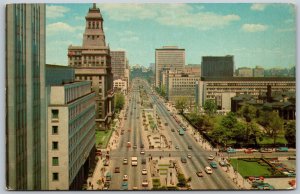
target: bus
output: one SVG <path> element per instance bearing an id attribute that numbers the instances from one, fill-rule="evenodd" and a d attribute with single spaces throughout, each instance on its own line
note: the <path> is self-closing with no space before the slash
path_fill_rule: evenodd
<path id="1" fill-rule="evenodd" d="M 181 128 L 180 127 L 179 134 L 180 135 L 184 135 L 184 130 Z"/>
<path id="2" fill-rule="evenodd" d="M 137 157 L 131 157 L 131 165 L 133 166 L 137 166 L 138 165 L 138 161 Z"/>

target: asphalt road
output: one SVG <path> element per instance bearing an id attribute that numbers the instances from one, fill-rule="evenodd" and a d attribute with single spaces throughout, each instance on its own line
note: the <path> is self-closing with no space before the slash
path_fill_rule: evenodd
<path id="1" fill-rule="evenodd" d="M 139 190 L 147 190 L 152 188 L 150 170 L 148 163 L 150 154 L 155 159 L 172 157 L 172 159 L 176 158 L 183 168 L 184 174 L 192 179 L 190 183 L 192 190 L 237 190 L 238 188 L 223 170 L 218 165 L 218 169 L 213 169 L 213 174 L 209 175 L 204 173 L 204 177 L 197 177 L 196 172 L 200 170 L 204 171 L 204 167 L 209 166 L 208 156 L 212 154 L 215 155 L 215 152 L 204 150 L 187 131 L 184 135 L 180 135 L 177 131 L 180 127 L 174 119 L 162 101 L 157 96 L 152 93 L 149 85 L 143 81 L 133 81 L 131 93 L 127 96 L 130 100 L 127 112 L 127 119 L 124 126 L 124 133 L 120 138 L 120 142 L 118 148 L 110 152 L 110 161 L 109 170 L 112 175 L 110 190 L 120 190 L 123 180 L 124 175 L 128 175 L 128 189 L 131 190 L 135 187 Z M 154 104 L 156 104 L 157 114 L 163 123 L 168 123 L 166 129 L 168 132 L 168 139 L 172 141 L 171 149 L 163 150 L 158 149 L 152 150 L 145 148 L 145 153 L 143 156 L 140 152 L 141 150 L 140 145 L 144 144 L 142 136 L 146 134 L 142 129 L 142 123 L 141 119 L 142 108 L 140 104 L 141 101 L 138 87 L 142 84 L 150 97 L 150 101 Z M 261 156 L 261 153 L 247 154 L 239 152 L 229 155 L 233 157 L 249 155 L 254 156 Z M 138 166 L 132 166 L 131 164 L 131 157 L 138 157 Z M 264 153 L 265 156 L 280 155 L 280 154 L 284 156 L 290 153 Z M 149 187 L 142 187 L 142 181 L 146 179 L 149 183 Z M 147 169 L 148 173 L 146 176 L 141 174 L 142 169 Z M 187 159 L 187 163 L 184 164 L 179 160 L 183 157 Z M 120 167 L 120 173 L 114 173 L 115 167 Z M 128 164 L 124 165 L 123 161 L 124 157 L 128 160 Z M 146 158 L 146 164 L 141 164 L 142 158 Z M 127 142 L 131 142 L 131 147 L 127 148 Z M 186 158 L 188 154 L 192 155 L 191 159 Z M 171 131 L 171 128 L 175 129 L 175 133 Z M 175 149 L 175 145 L 179 147 L 179 149 Z M 192 147 L 192 149 L 188 149 L 188 145 Z M 136 150 L 132 147 L 136 145 Z M 226 152 L 224 155 L 229 156 Z"/>

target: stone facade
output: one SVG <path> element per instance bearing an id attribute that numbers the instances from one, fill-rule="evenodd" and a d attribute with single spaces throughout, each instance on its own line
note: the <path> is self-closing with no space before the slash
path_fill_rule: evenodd
<path id="1" fill-rule="evenodd" d="M 88 80 L 92 81 L 92 88 L 96 95 L 96 124 L 98 129 L 104 129 L 108 127 L 113 116 L 114 112 L 114 102 L 113 79 L 110 50 L 109 46 L 106 45 L 105 39 L 105 35 L 103 29 L 103 20 L 99 7 L 98 9 L 94 3 L 93 7 L 89 9 L 87 16 L 85 17 L 86 23 L 85 31 L 83 35 L 83 41 L 82 46 L 74 46 L 70 45 L 68 49 L 68 65 L 75 68 L 75 72 L 76 80 Z"/>

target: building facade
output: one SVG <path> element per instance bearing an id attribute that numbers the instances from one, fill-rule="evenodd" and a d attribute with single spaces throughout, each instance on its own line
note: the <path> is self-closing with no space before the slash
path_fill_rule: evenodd
<path id="1" fill-rule="evenodd" d="M 123 94 L 127 94 L 128 88 L 127 81 L 125 81 L 121 79 L 114 80 L 114 83 L 113 83 L 115 91 L 116 90 L 120 90 Z"/>
<path id="2" fill-rule="evenodd" d="M 237 76 L 240 77 L 253 77 L 253 72 L 252 68 L 244 67 L 240 67 L 242 68 L 238 68 L 237 71 Z"/>
<path id="3" fill-rule="evenodd" d="M 103 19 L 99 8 L 96 7 L 96 4 L 93 4 L 93 7 L 89 9 L 87 16 L 85 17 L 86 21 L 85 31 L 83 35 L 83 41 L 82 46 L 73 46 L 71 44 L 68 48 L 68 65 L 75 68 L 75 72 L 76 80 L 88 80 L 92 81 L 92 88 L 96 95 L 96 121 L 97 129 L 102 129 L 107 128 L 111 121 L 114 113 L 114 100 L 113 81 L 113 77 L 111 63 L 110 48 L 106 45 L 104 32 L 103 29 Z"/>
<path id="4" fill-rule="evenodd" d="M 186 98 L 189 106 L 194 106 L 195 104 L 195 88 L 196 84 L 200 79 L 200 74 L 198 73 L 191 73 L 189 70 L 188 72 L 182 71 L 167 71 L 166 74 L 166 96 L 168 100 L 172 103 L 175 103 L 177 99 L 182 98 Z"/>
<path id="5" fill-rule="evenodd" d="M 234 93 L 237 95 L 244 94 L 248 94 L 253 96 L 256 98 L 263 93 L 267 91 L 267 86 L 270 85 L 273 91 L 280 91 L 278 92 L 287 91 L 295 91 L 296 85 L 295 78 L 287 77 L 226 77 L 216 77 L 206 78 L 202 77 L 200 81 L 198 82 L 196 91 L 198 92 L 197 97 L 197 101 L 199 106 L 203 106 L 207 99 L 211 99 L 215 100 L 223 97 L 219 97 L 224 93 Z M 222 108 L 223 104 L 216 104 Z"/>
<path id="6" fill-rule="evenodd" d="M 201 76 L 204 77 L 232 77 L 234 73 L 234 57 L 230 55 L 226 55 L 228 56 L 204 56 L 202 57 L 201 72 Z"/>
<path id="7" fill-rule="evenodd" d="M 155 86 L 157 87 L 161 87 L 161 83 L 160 78 L 161 73 L 160 72 L 164 69 L 182 70 L 185 64 L 185 49 L 178 48 L 177 46 L 162 46 L 164 47 L 155 50 Z"/>
<path id="8" fill-rule="evenodd" d="M 125 70 L 127 65 L 126 52 L 124 51 L 112 51 L 110 52 L 111 56 L 111 61 L 112 71 L 114 79 L 114 80 L 119 79 L 123 79 L 125 76 Z"/>
<path id="9" fill-rule="evenodd" d="M 87 81 L 64 83 L 60 85 L 52 85 L 50 90 L 50 102 L 48 106 L 48 124 L 47 142 L 48 150 L 48 190 L 80 190 L 88 175 L 89 168 L 93 165 L 95 154 L 95 93 L 91 91 L 91 82 Z"/>
<path id="10" fill-rule="evenodd" d="M 253 76 L 256 77 L 264 77 L 264 68 L 257 66 L 253 69 Z"/>
<path id="11" fill-rule="evenodd" d="M 46 153 L 45 141 L 46 135 L 45 80 L 45 4 L 7 4 L 6 9 L 6 187 L 10 190 L 40 190 L 46 188 L 46 155 L 42 153 Z"/>

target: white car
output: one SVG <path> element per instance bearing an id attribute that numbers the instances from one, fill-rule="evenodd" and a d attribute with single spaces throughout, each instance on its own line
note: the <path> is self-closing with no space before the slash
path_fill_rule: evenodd
<path id="1" fill-rule="evenodd" d="M 207 174 L 212 174 L 212 170 L 211 167 L 207 166 L 206 168 L 205 166 L 205 170 Z"/>
<path id="2" fill-rule="evenodd" d="M 191 154 L 188 154 L 187 156 L 190 160 L 192 158 Z"/>
<path id="3" fill-rule="evenodd" d="M 209 155 L 208 158 L 208 160 L 214 160 L 215 157 L 213 155 Z"/>
<path id="4" fill-rule="evenodd" d="M 128 181 L 128 175 L 125 174 L 123 177 L 123 181 Z"/>
<path id="5" fill-rule="evenodd" d="M 142 186 L 144 187 L 148 187 L 148 182 L 145 178 L 142 182 Z"/>
<path id="6" fill-rule="evenodd" d="M 128 164 L 128 161 L 125 157 L 123 160 L 123 164 Z"/>
<path id="7" fill-rule="evenodd" d="M 145 153 L 143 149 L 140 153 L 142 155 L 146 154 Z"/>
<path id="8" fill-rule="evenodd" d="M 147 170 L 145 169 L 142 170 L 142 175 L 147 175 Z"/>

